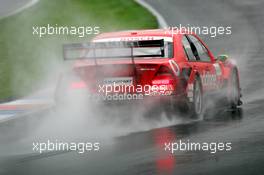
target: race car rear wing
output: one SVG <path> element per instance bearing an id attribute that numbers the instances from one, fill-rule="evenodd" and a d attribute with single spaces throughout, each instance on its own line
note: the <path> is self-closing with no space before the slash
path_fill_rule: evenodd
<path id="1" fill-rule="evenodd" d="M 160 40 L 152 40 L 130 41 L 107 42 L 97 42 L 83 43 L 79 43 L 67 44 L 63 45 L 63 52 L 64 60 L 83 60 L 90 59 L 94 60 L 94 65 L 97 67 L 98 63 L 97 59 L 120 59 L 127 58 L 131 59 L 131 62 L 134 68 L 134 74 L 136 78 L 138 74 L 137 71 L 137 67 L 135 63 L 135 57 L 164 57 L 165 53 L 164 48 L 164 40 L 162 39 Z M 143 48 L 143 52 L 141 49 L 141 54 L 135 53 L 137 51 L 134 51 L 139 49 Z M 124 55 L 124 53 L 120 54 L 119 50 L 123 49 L 127 50 L 126 51 Z M 102 50 L 106 50 L 106 54 L 101 54 Z M 149 51 L 153 48 L 155 48 L 154 51 Z M 114 51 L 117 50 L 117 53 Z"/>
<path id="2" fill-rule="evenodd" d="M 63 54 L 64 60 L 75 60 L 90 59 L 94 59 L 96 63 L 96 59 L 117 58 L 131 58 L 134 63 L 134 57 L 164 57 L 164 40 L 162 39 L 160 40 L 148 40 L 134 41 L 102 42 L 79 43 L 65 44 L 63 46 Z M 127 53 L 125 54 L 109 55 L 98 55 L 97 50 L 104 49 L 117 49 L 119 48 L 126 48 L 131 50 Z M 142 54 L 138 54 L 134 53 L 134 48 L 158 48 L 160 49 L 158 53 L 152 53 L 150 54 L 146 53 Z"/>

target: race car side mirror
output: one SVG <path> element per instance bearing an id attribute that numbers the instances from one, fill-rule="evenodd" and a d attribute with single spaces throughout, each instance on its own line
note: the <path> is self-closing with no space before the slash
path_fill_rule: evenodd
<path id="1" fill-rule="evenodd" d="M 216 61 L 219 61 L 224 62 L 228 59 L 228 55 L 219 55 L 218 57 L 217 55 Z"/>

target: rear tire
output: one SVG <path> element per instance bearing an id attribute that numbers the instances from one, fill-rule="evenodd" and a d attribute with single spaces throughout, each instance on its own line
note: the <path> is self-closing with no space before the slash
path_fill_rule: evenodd
<path id="1" fill-rule="evenodd" d="M 191 104 L 191 110 L 190 108 L 191 112 L 192 118 L 196 118 L 203 119 L 204 117 L 204 100 L 202 88 L 202 84 L 200 79 L 197 75 L 194 82 L 193 95 L 193 102 Z"/>
<path id="2" fill-rule="evenodd" d="M 232 74 L 230 78 L 230 84 L 228 89 L 228 93 L 227 93 L 228 95 L 227 100 L 228 98 L 228 103 L 229 107 L 233 110 L 236 110 L 239 105 L 241 104 L 240 95 L 240 90 L 238 77 L 238 73 L 236 69 L 235 68 L 232 72 Z"/>

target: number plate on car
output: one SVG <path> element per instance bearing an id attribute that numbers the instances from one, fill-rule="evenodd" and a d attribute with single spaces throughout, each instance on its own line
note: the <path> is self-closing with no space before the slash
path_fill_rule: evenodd
<path id="1" fill-rule="evenodd" d="M 113 84 L 118 85 L 132 85 L 133 83 L 133 77 L 112 77 L 110 78 L 106 78 L 103 80 L 103 84 L 108 85 L 115 85 Z"/>

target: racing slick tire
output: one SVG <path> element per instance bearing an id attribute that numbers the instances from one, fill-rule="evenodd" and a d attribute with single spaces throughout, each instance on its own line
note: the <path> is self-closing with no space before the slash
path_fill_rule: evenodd
<path id="1" fill-rule="evenodd" d="M 191 117 L 194 118 L 203 119 L 204 117 L 204 100 L 202 86 L 201 80 L 199 76 L 196 76 L 194 83 L 193 92 L 193 101 L 190 105 L 190 107 Z"/>
<path id="2" fill-rule="evenodd" d="M 227 96 L 228 94 L 227 100 L 228 98 L 228 105 L 230 109 L 234 111 L 238 109 L 236 108 L 242 104 L 240 97 L 241 97 L 239 84 L 238 73 L 236 69 L 233 69 L 233 70 L 230 77 L 230 84 L 229 86 Z"/>

